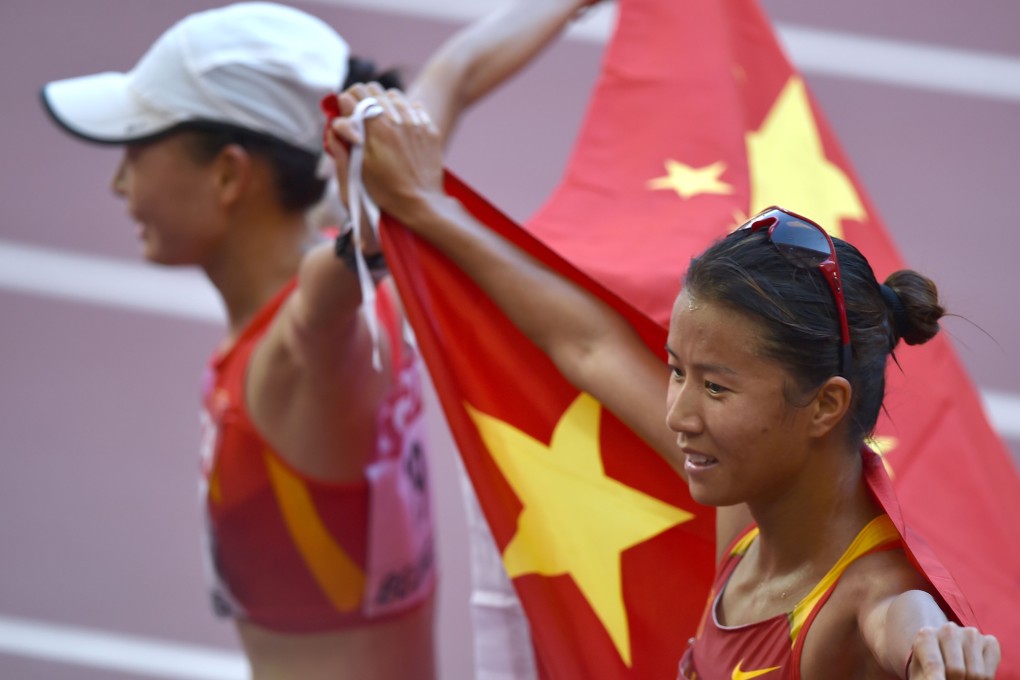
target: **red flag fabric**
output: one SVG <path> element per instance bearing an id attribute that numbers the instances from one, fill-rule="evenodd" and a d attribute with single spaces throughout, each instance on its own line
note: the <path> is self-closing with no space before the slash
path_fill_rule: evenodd
<path id="1" fill-rule="evenodd" d="M 880 280 L 905 265 L 805 82 L 786 57 L 756 0 L 618 0 L 619 18 L 590 107 L 562 183 L 545 206 L 527 224 L 528 229 L 585 272 L 664 326 L 688 260 L 715 239 L 763 208 L 775 203 L 813 218 L 834 234 L 852 242 L 867 256 Z M 968 597 L 984 630 L 999 637 L 1003 648 L 1002 677 L 1020 678 L 1020 626 L 1015 609 L 1020 601 L 1020 480 L 1003 443 L 988 424 L 977 394 L 947 338 L 941 336 L 921 347 L 902 347 L 888 373 L 887 412 L 881 417 L 872 446 L 882 454 L 908 524 L 930 543 Z"/>
<path id="2" fill-rule="evenodd" d="M 544 680 L 672 678 L 687 638 L 695 632 L 714 573 L 714 511 L 694 503 L 680 477 L 630 430 L 589 396 L 569 385 L 546 356 L 524 336 L 465 274 L 435 249 L 384 215 L 382 236 L 388 262 L 469 477 L 530 622 L 540 677 Z M 667 331 L 592 280 L 514 224 L 457 179 L 448 175 L 446 188 L 480 221 L 554 270 L 599 296 L 630 322 L 651 351 L 662 351 Z M 950 574 L 905 522 L 882 460 L 865 446 L 865 481 L 904 539 L 908 555 L 933 584 L 953 619 L 965 625 L 975 625 L 973 613 Z"/>
<path id="3" fill-rule="evenodd" d="M 714 564 L 714 510 L 696 505 L 672 468 L 608 411 L 565 381 L 541 351 L 522 335 L 472 281 L 433 248 L 384 216 L 382 235 L 388 262 L 465 466 L 529 620 L 541 678 L 565 680 L 672 678 L 687 638 L 695 631 L 711 582 Z M 475 217 L 555 270 L 585 285 L 627 318 L 653 351 L 660 352 L 666 341 L 665 330 L 580 273 L 456 180 L 448 177 L 448 188 Z"/>

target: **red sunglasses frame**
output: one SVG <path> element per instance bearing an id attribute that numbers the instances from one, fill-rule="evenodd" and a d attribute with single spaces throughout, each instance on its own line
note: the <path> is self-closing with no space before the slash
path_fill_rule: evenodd
<path id="1" fill-rule="evenodd" d="M 793 249 L 815 253 L 824 258 L 817 265 L 830 289 L 838 312 L 841 335 L 840 375 L 849 379 L 853 369 L 852 347 L 842 281 L 834 243 L 826 231 L 819 225 L 813 221 L 796 213 L 777 206 L 771 206 L 749 220 L 736 231 L 749 229 L 752 234 L 767 228 L 769 241 L 790 261 L 797 266 L 802 268 L 806 266 L 803 261 L 790 256 L 788 250 Z M 792 241 L 776 240 L 776 231 L 789 227 L 793 228 L 807 226 L 818 231 L 824 238 L 828 248 L 828 253 Z"/>

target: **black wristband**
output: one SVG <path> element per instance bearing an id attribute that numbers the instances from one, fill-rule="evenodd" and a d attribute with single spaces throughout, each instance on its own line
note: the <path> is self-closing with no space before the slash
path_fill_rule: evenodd
<path id="1" fill-rule="evenodd" d="M 340 259 L 353 271 L 357 270 L 354 240 L 353 235 L 353 229 L 348 229 L 340 234 L 335 240 L 334 249 L 336 256 Z M 370 272 L 376 272 L 385 271 L 387 266 L 383 252 L 370 255 L 364 255 L 365 262 Z"/>

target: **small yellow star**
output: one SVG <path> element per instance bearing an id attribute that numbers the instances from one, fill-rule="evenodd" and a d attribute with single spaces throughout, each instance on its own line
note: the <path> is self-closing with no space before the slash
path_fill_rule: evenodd
<path id="1" fill-rule="evenodd" d="M 886 456 L 890 452 L 895 449 L 898 443 L 898 439 L 890 436 L 878 436 L 876 435 L 865 440 L 865 444 L 873 450 L 880 458 L 887 473 L 892 480 L 895 476 L 893 469 Z"/>
<path id="2" fill-rule="evenodd" d="M 523 505 L 516 532 L 502 554 L 510 578 L 531 574 L 571 577 L 606 630 L 626 666 L 631 666 L 629 626 L 623 598 L 621 560 L 622 552 L 692 518 L 692 514 L 605 476 L 599 445 L 600 403 L 582 392 L 561 417 L 547 446 L 503 421 L 466 406 L 495 462 Z"/>
<path id="3" fill-rule="evenodd" d="M 720 177 L 726 170 L 725 162 L 719 161 L 702 168 L 695 168 L 668 158 L 665 162 L 667 175 L 648 181 L 647 186 L 654 190 L 669 189 L 673 190 L 684 200 L 700 194 L 733 194 L 733 187 L 729 184 L 721 181 Z"/>
<path id="4" fill-rule="evenodd" d="M 791 77 L 778 97 L 759 130 L 746 133 L 746 143 L 749 169 L 751 176 L 751 215 L 771 205 L 779 205 L 802 214 L 819 223 L 833 236 L 842 237 L 841 219 L 864 219 L 865 211 L 854 186 L 844 170 L 826 158 L 817 125 L 812 113 L 805 85 L 800 77 Z"/>

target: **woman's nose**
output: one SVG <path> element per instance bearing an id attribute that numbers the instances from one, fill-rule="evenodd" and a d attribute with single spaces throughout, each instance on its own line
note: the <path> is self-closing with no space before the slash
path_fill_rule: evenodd
<path id="1" fill-rule="evenodd" d="M 111 189 L 115 195 L 122 197 L 126 196 L 127 190 L 127 176 L 126 160 L 122 159 L 113 176 L 111 183 Z"/>
<path id="2" fill-rule="evenodd" d="M 703 423 L 697 408 L 696 397 L 689 385 L 685 383 L 671 385 L 668 395 L 666 422 L 667 427 L 672 431 L 678 433 L 692 434 L 700 431 Z"/>

